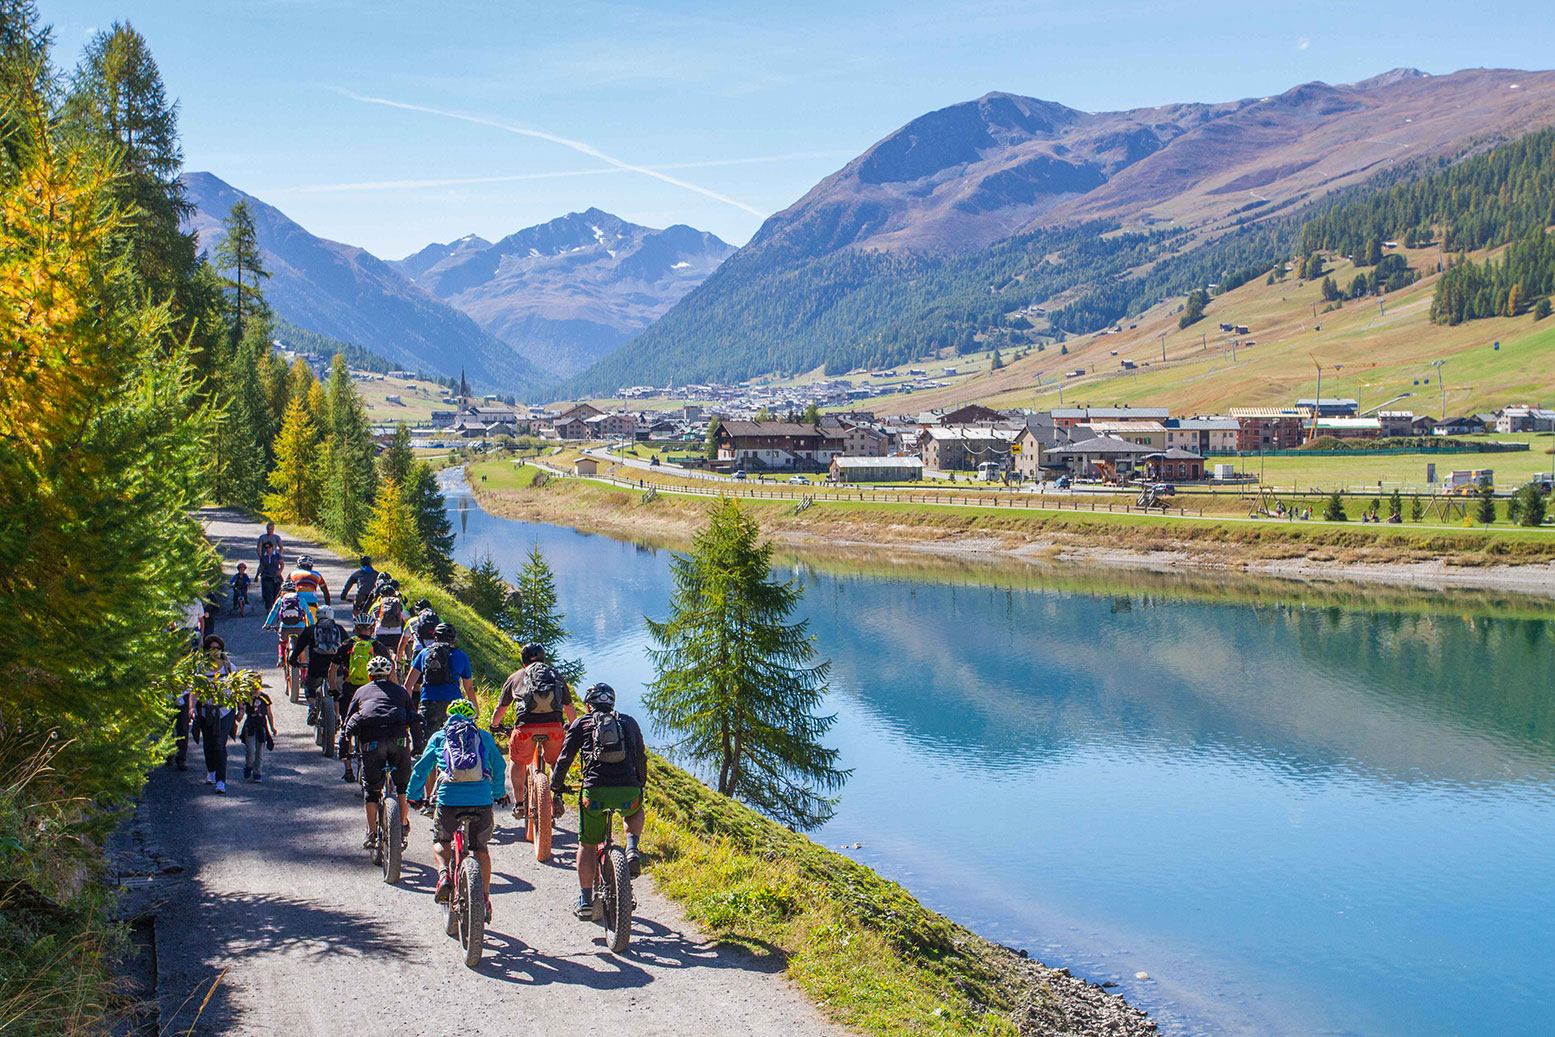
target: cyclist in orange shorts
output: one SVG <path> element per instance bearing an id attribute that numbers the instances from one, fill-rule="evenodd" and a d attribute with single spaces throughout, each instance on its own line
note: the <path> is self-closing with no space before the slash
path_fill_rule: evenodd
<path id="1" fill-rule="evenodd" d="M 572 722 L 576 714 L 568 685 L 547 662 L 544 647 L 532 642 L 521 650 L 521 668 L 510 675 L 505 682 L 491 721 L 493 730 L 500 727 L 510 705 L 515 709 L 509 743 L 514 793 L 513 817 L 522 818 L 524 810 L 523 784 L 526 780 L 526 768 L 535 758 L 534 734 L 541 733 L 549 736 L 545 746 L 545 762 L 553 767 L 560 755 L 566 725 Z M 553 796 L 554 816 L 560 817 L 564 810 L 560 794 Z"/>

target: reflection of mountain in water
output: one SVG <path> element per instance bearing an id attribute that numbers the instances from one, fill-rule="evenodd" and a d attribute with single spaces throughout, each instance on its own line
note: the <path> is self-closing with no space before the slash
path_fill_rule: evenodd
<path id="1" fill-rule="evenodd" d="M 1390 781 L 1504 782 L 1545 776 L 1555 763 L 1555 704 L 1545 692 L 1555 643 L 1549 621 L 1249 608 L 1178 602 L 1147 596 L 1126 598 L 903 583 L 866 577 L 811 576 L 806 597 L 821 652 L 835 660 L 835 683 L 925 753 L 950 753 L 991 770 L 1030 768 L 1034 760 L 1081 748 L 1174 755 L 1199 753 L 1250 758 L 1294 777 L 1339 771 Z"/>

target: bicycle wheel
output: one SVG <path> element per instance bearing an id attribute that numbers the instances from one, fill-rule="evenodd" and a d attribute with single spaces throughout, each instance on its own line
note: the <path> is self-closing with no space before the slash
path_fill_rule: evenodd
<path id="1" fill-rule="evenodd" d="M 320 705 L 318 730 L 322 737 L 322 752 L 328 759 L 335 756 L 338 721 L 335 699 L 329 694 L 327 689 L 321 689 L 320 696 L 322 700 Z"/>
<path id="2" fill-rule="evenodd" d="M 461 908 L 459 915 L 459 933 L 461 944 L 465 950 L 465 962 L 468 967 L 474 967 L 479 963 L 483 948 L 485 916 L 482 870 L 480 863 L 472 854 L 462 863 L 458 877 Z"/>
<path id="3" fill-rule="evenodd" d="M 604 856 L 603 879 L 608 892 L 604 921 L 607 946 L 612 953 L 621 953 L 628 947 L 631 933 L 633 905 L 630 874 L 624 848 L 611 844 Z"/>
<path id="4" fill-rule="evenodd" d="M 552 845 L 553 808 L 550 776 L 542 770 L 530 774 L 530 803 L 525 822 L 530 826 L 534 836 L 535 857 L 539 862 L 548 863 L 551 857 Z"/>
<path id="5" fill-rule="evenodd" d="M 379 843 L 382 853 L 383 878 L 386 883 L 393 884 L 398 882 L 400 876 L 403 834 L 403 824 L 398 797 L 392 794 L 385 797 L 380 810 L 380 832 Z"/>

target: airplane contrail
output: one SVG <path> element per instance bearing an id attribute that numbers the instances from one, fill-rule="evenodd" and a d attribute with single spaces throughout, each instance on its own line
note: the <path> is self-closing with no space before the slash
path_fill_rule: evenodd
<path id="1" fill-rule="evenodd" d="M 400 179 L 292 186 L 266 189 L 260 194 L 319 193 L 407 189 L 473 185 L 620 173 L 634 171 L 612 166 L 607 168 L 452 178 Z M 664 164 L 645 167 L 657 171 L 717 167 L 777 162 L 804 158 L 835 157 L 846 152 L 793 152 L 785 154 Z"/>
<path id="2" fill-rule="evenodd" d="M 362 95 L 343 89 L 339 93 L 356 101 L 404 110 L 424 113 L 490 127 L 514 134 L 552 142 L 597 159 L 621 170 L 639 173 L 740 209 L 758 217 L 766 216 L 760 210 L 714 191 L 668 175 L 653 168 L 630 163 L 605 153 L 583 142 L 542 131 L 515 126 L 493 119 L 382 98 Z"/>

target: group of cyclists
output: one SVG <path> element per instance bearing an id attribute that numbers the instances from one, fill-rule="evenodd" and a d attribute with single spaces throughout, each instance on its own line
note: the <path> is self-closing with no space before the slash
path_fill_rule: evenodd
<path id="1" fill-rule="evenodd" d="M 327 582 L 309 555 L 302 554 L 288 573 L 281 562 L 284 547 L 271 524 L 258 542 L 262 575 L 283 573 L 272 588 L 265 581 L 266 627 L 278 632 L 278 664 L 286 666 L 288 690 L 300 688 L 310 726 L 322 725 L 331 707 L 339 720 L 337 751 L 344 764 L 341 781 L 359 781 L 363 792 L 367 850 L 377 846 L 380 799 L 390 779 L 399 805 L 401 848 L 409 841 L 408 807 L 421 810 L 432 818 L 433 855 L 439 872 L 433 899 L 446 904 L 452 890 L 451 845 L 463 818 L 473 817 L 467 849 L 482 864 L 486 921 L 491 919 L 489 841 L 495 830 L 496 807 L 511 805 L 514 819 L 524 818 L 526 773 L 542 759 L 552 774 L 552 817 L 564 815 L 565 780 L 574 762 L 581 759 L 577 917 L 595 917 L 596 852 L 608 836 L 611 811 L 625 819 L 628 869 L 634 878 L 641 870 L 642 797 L 647 777 L 646 747 L 636 720 L 615 710 L 615 691 L 599 682 L 582 693 L 583 714 L 575 709 L 572 690 L 551 665 L 541 644 L 523 646 L 518 669 L 507 678 L 487 729 L 480 727 L 471 660 L 457 645 L 457 630 L 439 617 L 426 598 L 407 606 L 396 579 L 364 557 L 341 589 L 342 606 L 335 608 Z M 246 566 L 239 566 L 242 597 L 247 600 Z M 239 578 L 233 577 L 234 611 L 239 611 Z M 508 788 L 508 756 L 512 763 L 512 794 Z M 351 765 L 354 745 L 360 773 Z M 496 740 L 507 736 L 506 753 Z"/>

